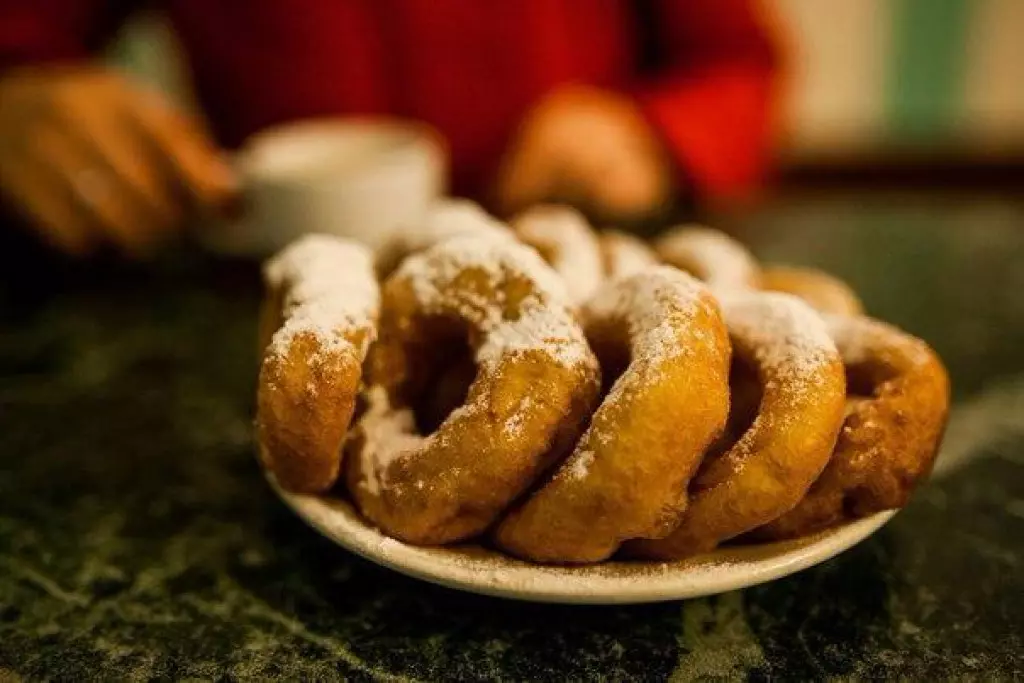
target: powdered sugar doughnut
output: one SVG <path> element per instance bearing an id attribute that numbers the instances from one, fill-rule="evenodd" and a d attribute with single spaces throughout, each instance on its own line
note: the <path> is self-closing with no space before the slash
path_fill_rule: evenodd
<path id="1" fill-rule="evenodd" d="M 823 320 L 804 303 L 788 295 L 769 293 L 743 293 L 722 298 L 722 307 L 737 359 L 753 366 L 763 391 L 758 414 L 749 429 L 723 454 L 706 458 L 691 486 L 690 504 L 678 527 L 664 540 L 630 542 L 629 551 L 646 557 L 679 558 L 710 550 L 719 543 L 776 519 L 797 504 L 827 463 L 843 418 L 845 387 L 843 366 Z"/>
<path id="2" fill-rule="evenodd" d="M 489 214 L 477 204 L 469 200 L 448 198 L 436 201 L 429 208 L 421 220 L 400 230 L 379 250 L 377 258 L 377 271 L 383 277 L 389 275 L 408 255 L 422 251 L 452 237 L 466 235 L 487 235 L 501 239 L 516 239 L 508 226 Z"/>
<path id="3" fill-rule="evenodd" d="M 630 234 L 614 230 L 604 230 L 599 235 L 599 243 L 603 259 L 605 278 L 614 279 L 626 277 L 650 270 L 659 263 L 657 256 L 651 247 L 638 237 Z"/>
<path id="4" fill-rule="evenodd" d="M 576 305 L 582 305 L 600 285 L 603 279 L 603 268 L 602 257 L 596 234 L 581 213 L 569 207 L 557 205 L 543 205 L 532 208 L 513 219 L 511 225 L 520 240 L 536 249 L 541 255 L 564 280 L 571 302 Z"/>
<path id="5" fill-rule="evenodd" d="M 675 228 L 655 242 L 655 250 L 663 260 L 692 274 L 717 290 L 759 288 L 760 269 L 755 259 L 746 247 L 723 232 L 702 226 L 690 225 Z"/>
<path id="6" fill-rule="evenodd" d="M 931 471 L 948 414 L 950 390 L 948 376 L 940 360 L 926 343 L 889 325 L 863 317 L 828 316 L 827 323 L 845 364 L 851 383 L 847 415 L 833 454 L 822 474 L 795 508 L 775 521 L 755 531 L 753 536 L 763 539 L 776 539 L 802 536 L 849 520 L 905 505 L 916 483 Z"/>
<path id="7" fill-rule="evenodd" d="M 588 335 L 606 369 L 626 366 L 595 413 L 574 451 L 553 477 L 499 524 L 495 537 L 498 545 L 514 555 L 542 562 L 594 562 L 608 558 L 627 538 L 661 538 L 673 529 L 686 505 L 686 488 L 706 449 L 722 430 L 728 413 L 729 341 L 718 305 L 707 289 L 691 276 L 666 266 L 657 266 L 648 272 L 612 282 L 599 290 L 582 312 Z"/>
<path id="8" fill-rule="evenodd" d="M 339 471 L 341 446 L 352 416 L 364 358 L 375 335 L 379 304 L 379 292 L 372 265 L 372 252 L 357 243 L 325 235 L 309 235 L 290 245 L 265 265 L 264 276 L 270 293 L 264 316 L 264 335 L 269 337 L 262 360 L 257 393 L 257 427 L 263 464 L 284 488 L 297 492 L 322 492 L 334 484 Z"/>
<path id="9" fill-rule="evenodd" d="M 764 290 L 788 293 L 799 297 L 821 313 L 855 316 L 863 314 L 863 304 L 850 286 L 835 276 L 817 269 L 805 267 L 773 265 L 763 268 L 761 286 Z"/>
<path id="10" fill-rule="evenodd" d="M 478 236 L 453 238 L 407 259 L 384 286 L 379 339 L 369 354 L 367 408 L 353 432 L 347 475 L 349 489 L 362 514 L 391 536 L 413 543 L 438 544 L 460 540 L 480 533 L 558 457 L 578 434 L 599 390 L 599 368 L 580 327 L 569 310 L 562 282 L 531 248 L 509 241 Z M 467 337 L 478 369 L 465 403 L 452 412 L 434 433 L 419 434 L 411 408 L 423 392 L 434 356 L 458 337 Z"/>

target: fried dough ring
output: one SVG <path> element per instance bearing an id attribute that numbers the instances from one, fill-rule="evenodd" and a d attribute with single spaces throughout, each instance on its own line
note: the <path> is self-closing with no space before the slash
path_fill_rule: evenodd
<path id="1" fill-rule="evenodd" d="M 353 413 L 364 358 L 375 335 L 379 304 L 379 291 L 373 270 L 371 251 L 351 241 L 324 235 L 310 235 L 290 245 L 265 265 L 264 274 L 269 293 L 263 321 L 265 345 L 257 391 L 257 430 L 263 464 L 286 490 L 307 493 L 323 492 L 333 485 L 339 473 L 342 444 Z"/>
<path id="2" fill-rule="evenodd" d="M 675 227 L 656 241 L 653 247 L 663 261 L 686 271 L 705 282 L 715 290 L 756 289 L 760 286 L 760 267 L 751 252 L 738 241 L 721 231 L 697 225 Z"/>
<path id="3" fill-rule="evenodd" d="M 655 252 L 642 239 L 630 234 L 614 230 L 605 230 L 600 233 L 598 238 L 604 265 L 604 274 L 607 279 L 614 279 L 626 277 L 647 271 L 658 264 L 659 260 Z"/>
<path id="4" fill-rule="evenodd" d="M 580 306 L 593 294 L 603 281 L 603 269 L 602 256 L 596 234 L 581 213 L 567 206 L 557 205 L 539 205 L 515 217 L 511 222 L 512 228 L 521 241 L 536 249 L 541 255 L 564 280 L 572 305 Z"/>
<path id="5" fill-rule="evenodd" d="M 735 355 L 755 369 L 763 391 L 758 414 L 750 428 L 722 455 L 705 459 L 691 487 L 690 504 L 678 527 L 663 540 L 634 541 L 628 544 L 628 552 L 647 557 L 673 560 L 713 549 L 716 545 L 779 517 L 797 504 L 828 462 L 843 417 L 845 385 L 842 363 L 823 320 L 808 306 L 792 296 L 770 293 L 738 293 L 721 300 Z"/>
<path id="6" fill-rule="evenodd" d="M 840 523 L 906 504 L 915 485 L 931 471 L 947 418 L 949 405 L 949 380 L 941 361 L 926 343 L 892 326 L 868 318 L 831 316 L 826 320 L 845 364 L 851 388 L 868 396 L 849 401 L 848 414 L 829 463 L 807 494 L 793 510 L 751 534 L 754 539 L 772 540 L 803 536 Z"/>
<path id="7" fill-rule="evenodd" d="M 603 230 L 598 237 L 604 268 L 605 279 L 615 279 L 647 271 L 659 265 L 659 261 L 653 250 L 641 239 L 631 234 L 614 230 Z M 425 424 L 437 424 L 453 409 L 461 403 L 476 371 L 471 358 L 464 358 L 450 364 L 437 374 L 436 387 L 426 398 L 423 407 Z"/>
<path id="8" fill-rule="evenodd" d="M 492 237 L 516 239 L 509 227 L 489 214 L 477 204 L 468 199 L 439 199 L 429 207 L 421 220 L 400 230 L 387 241 L 377 253 L 377 271 L 381 278 L 389 276 L 407 256 L 427 249 L 447 239 L 465 235 L 487 235 Z"/>
<path id="9" fill-rule="evenodd" d="M 348 487 L 362 514 L 392 537 L 416 544 L 442 544 L 478 535 L 563 452 L 579 434 L 599 391 L 599 367 L 568 305 L 561 281 L 531 248 L 510 241 L 476 236 L 453 238 L 406 260 L 384 286 L 380 335 L 369 356 L 370 388 L 366 395 L 368 407 L 353 432 L 347 472 Z M 465 403 L 450 414 L 433 434 L 424 436 L 417 433 L 411 408 L 424 390 L 433 355 L 456 336 L 467 336 L 478 369 Z"/>
<path id="10" fill-rule="evenodd" d="M 863 305 L 856 293 L 849 285 L 837 277 L 818 269 L 805 267 L 778 265 L 764 267 L 761 277 L 761 285 L 764 290 L 787 293 L 799 297 L 821 313 L 854 316 L 863 315 Z"/>
<path id="11" fill-rule="evenodd" d="M 612 555 L 623 541 L 633 538 L 660 538 L 672 531 L 686 505 L 686 488 L 709 445 L 721 432 L 728 414 L 729 339 L 717 303 L 708 290 L 692 277 L 672 267 L 658 266 L 648 272 L 613 282 L 600 289 L 583 310 L 587 333 L 605 367 L 629 363 L 595 413 L 588 428 L 572 453 L 550 480 L 499 523 L 494 537 L 499 547 L 519 557 L 542 562 L 598 562 Z"/>

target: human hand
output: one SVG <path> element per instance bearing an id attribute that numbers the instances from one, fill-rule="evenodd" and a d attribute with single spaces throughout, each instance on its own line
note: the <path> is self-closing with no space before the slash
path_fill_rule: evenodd
<path id="1" fill-rule="evenodd" d="M 48 243 L 67 253 L 82 256 L 104 245 L 111 245 L 128 255 L 143 256 L 178 232 L 193 210 L 224 206 L 236 192 L 233 173 L 197 123 L 175 109 L 158 94 L 135 85 L 112 70 L 94 66 L 52 65 L 14 69 L 0 76 L 0 191 Z"/>
<path id="2" fill-rule="evenodd" d="M 563 202 L 575 205 L 596 218 L 613 222 L 638 220 L 656 213 L 667 205 L 672 194 L 673 175 L 670 162 L 660 141 L 635 104 L 623 95 L 587 86 L 569 86 L 556 91 L 543 100 L 528 114 L 505 156 L 497 178 L 496 197 L 499 210 L 509 215 L 538 202 Z"/>

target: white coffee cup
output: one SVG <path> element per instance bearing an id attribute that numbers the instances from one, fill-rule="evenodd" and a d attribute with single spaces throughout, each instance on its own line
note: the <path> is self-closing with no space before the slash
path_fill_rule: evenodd
<path id="1" fill-rule="evenodd" d="M 250 138 L 236 156 L 234 164 L 241 183 L 244 209 L 240 218 L 232 222 L 209 226 L 203 233 L 204 242 L 213 249 L 234 254 L 261 256 L 274 252 L 300 236 L 312 232 L 327 233 L 357 239 L 374 248 L 380 246 L 396 230 L 417 220 L 434 200 L 446 192 L 447 158 L 440 137 L 425 125 L 392 119 L 366 119 L 319 119 L 286 124 L 264 130 Z"/>

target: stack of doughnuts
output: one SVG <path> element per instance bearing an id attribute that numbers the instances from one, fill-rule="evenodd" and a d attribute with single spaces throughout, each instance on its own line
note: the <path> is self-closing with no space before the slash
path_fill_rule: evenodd
<path id="1" fill-rule="evenodd" d="M 541 563 L 596 563 L 612 557 L 678 559 L 709 551 L 726 542 L 766 542 L 803 536 L 901 505 L 931 469 L 947 417 L 950 385 L 942 363 L 925 342 L 865 315 L 857 295 L 843 282 L 819 270 L 759 264 L 746 248 L 723 233 L 698 225 L 676 228 L 650 245 L 625 233 L 595 230 L 574 209 L 539 206 L 504 224 L 468 202 L 446 201 L 376 254 L 349 240 L 318 235 L 300 239 L 265 265 L 268 292 L 261 327 L 263 354 L 257 396 L 257 432 L 263 466 L 280 486 L 292 492 L 348 496 L 367 522 L 403 543 L 438 545 L 477 540 L 520 558 Z"/>

